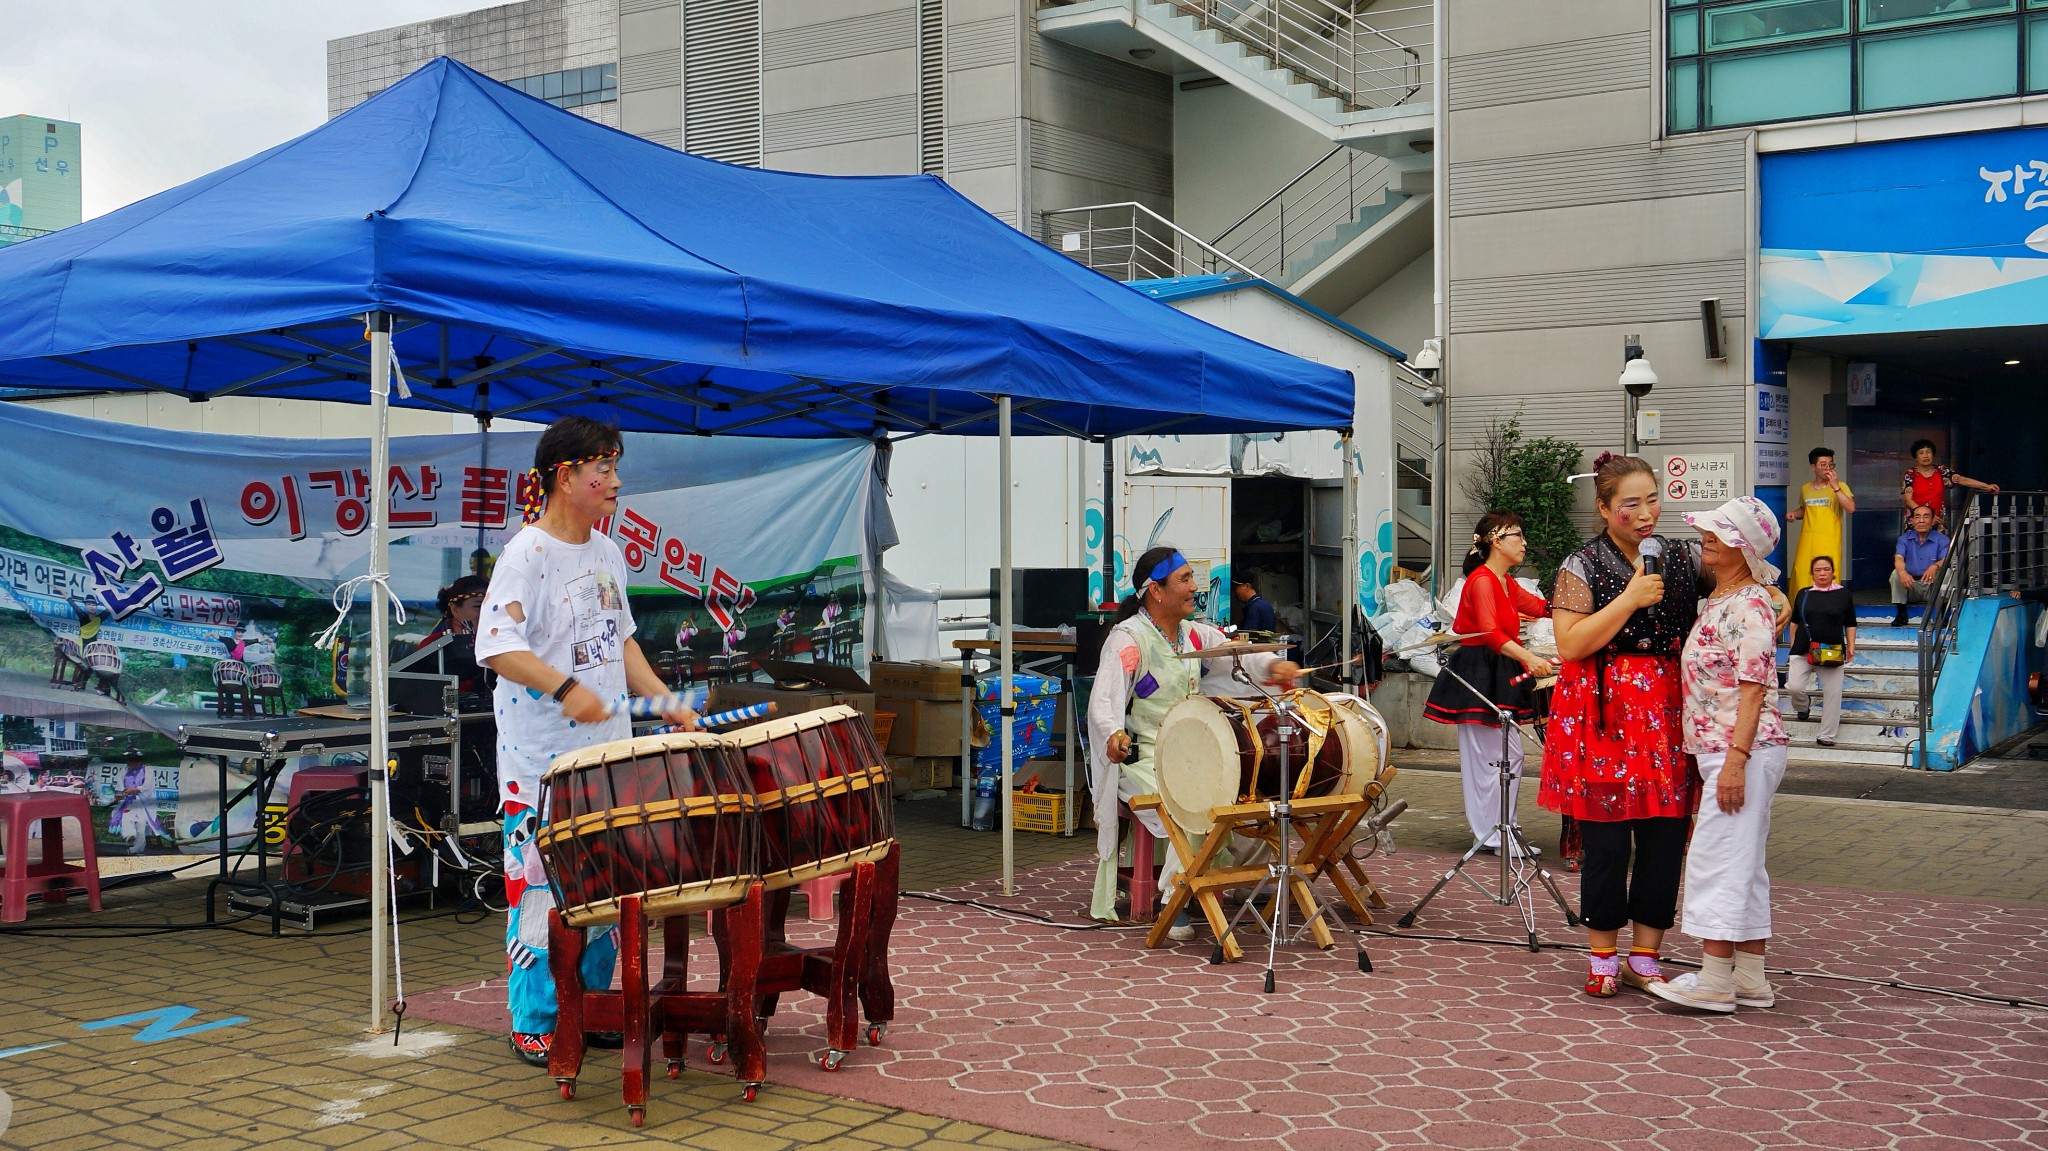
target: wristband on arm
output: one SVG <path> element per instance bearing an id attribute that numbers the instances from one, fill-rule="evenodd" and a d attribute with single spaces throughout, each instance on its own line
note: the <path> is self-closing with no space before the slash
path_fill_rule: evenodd
<path id="1" fill-rule="evenodd" d="M 575 687 L 579 686 L 579 681 L 571 674 L 561 684 L 552 695 L 553 702 L 561 703 Z"/>

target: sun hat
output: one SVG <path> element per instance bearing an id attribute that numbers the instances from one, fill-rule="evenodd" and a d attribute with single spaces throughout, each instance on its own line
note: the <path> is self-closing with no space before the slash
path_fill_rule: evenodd
<path id="1" fill-rule="evenodd" d="M 1741 550 L 1755 579 L 1767 585 L 1776 583 L 1780 573 L 1766 558 L 1779 544 L 1781 532 L 1777 516 L 1764 502 L 1754 496 L 1745 495 L 1733 498 L 1708 513 L 1685 513 L 1683 518 L 1687 524 L 1703 531 L 1712 531 L 1724 544 Z"/>

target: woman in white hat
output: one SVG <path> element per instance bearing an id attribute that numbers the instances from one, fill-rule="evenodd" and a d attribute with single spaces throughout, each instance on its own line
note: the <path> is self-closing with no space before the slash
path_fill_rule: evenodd
<path id="1" fill-rule="evenodd" d="M 1704 792 L 1686 860 L 1681 930 L 1703 941 L 1702 969 L 1647 988 L 1655 995 L 1686 1008 L 1726 1013 L 1742 1006 L 1771 1007 L 1776 1001 L 1765 974 L 1765 948 L 1771 934 L 1770 889 L 1765 860 L 1770 805 L 1786 767 L 1786 734 L 1774 704 L 1777 621 L 1768 587 L 1779 575 L 1766 558 L 1778 545 L 1781 527 L 1772 511 L 1754 496 L 1740 496 L 1705 514 L 1683 517 L 1702 534 L 1701 569 L 1714 577 L 1714 590 L 1701 606 L 1680 658 L 1685 750 L 1696 758 Z"/>

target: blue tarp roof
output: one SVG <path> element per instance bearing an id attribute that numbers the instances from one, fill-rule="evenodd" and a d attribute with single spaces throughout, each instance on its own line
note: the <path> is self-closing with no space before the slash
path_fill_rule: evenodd
<path id="1" fill-rule="evenodd" d="M 0 387 L 367 400 L 362 312 L 391 311 L 414 405 L 537 419 L 578 412 L 640 430 L 791 436 L 925 432 L 993 434 L 995 394 L 1015 397 L 1018 434 L 1118 435 L 1142 431 L 1207 432 L 1350 426 L 1353 389 L 1347 372 L 1282 353 L 1201 322 L 1091 271 L 996 220 L 934 177 L 827 177 L 746 169 L 680 153 L 577 117 L 442 58 L 321 128 L 249 159 L 89 222 L 0 251 Z"/>

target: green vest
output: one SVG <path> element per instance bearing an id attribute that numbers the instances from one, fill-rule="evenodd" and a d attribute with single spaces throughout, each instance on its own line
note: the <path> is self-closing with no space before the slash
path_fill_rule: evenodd
<path id="1" fill-rule="evenodd" d="M 1134 757 L 1121 766 L 1121 771 L 1135 781 L 1141 795 L 1158 791 L 1154 757 L 1156 741 L 1163 719 L 1174 706 L 1199 692 L 1201 665 L 1199 660 L 1179 658 L 1160 630 L 1147 619 L 1141 619 L 1134 630 L 1140 659 L 1133 683 L 1149 672 L 1160 686 L 1148 697 L 1131 696 L 1129 725 L 1134 741 Z M 1192 639 L 1192 626 L 1183 624 L 1185 633 Z"/>

